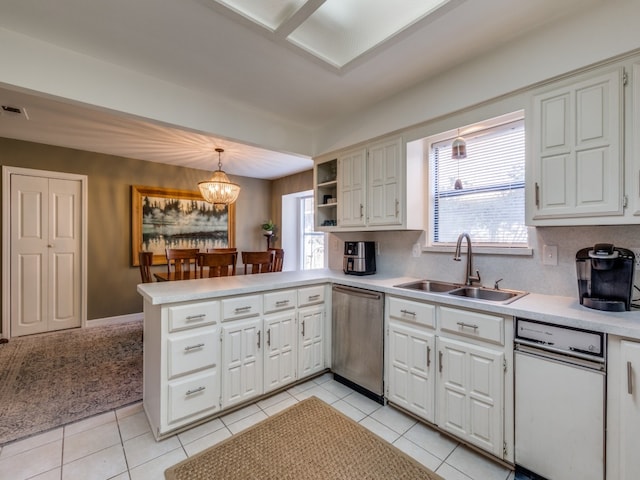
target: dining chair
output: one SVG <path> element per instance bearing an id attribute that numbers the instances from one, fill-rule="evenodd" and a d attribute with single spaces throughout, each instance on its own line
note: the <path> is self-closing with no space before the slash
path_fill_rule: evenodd
<path id="1" fill-rule="evenodd" d="M 220 253 L 212 252 L 198 253 L 198 267 L 200 271 L 200 278 L 208 278 L 228 276 L 236 276 L 236 271 L 237 253 L 233 252 Z"/>
<path id="2" fill-rule="evenodd" d="M 170 275 L 173 266 L 174 273 L 180 273 L 193 270 L 194 272 L 197 267 L 197 257 L 200 249 L 166 249 L 167 265 L 167 271 Z"/>
<path id="3" fill-rule="evenodd" d="M 151 274 L 150 267 L 153 261 L 153 252 L 147 251 L 139 251 L 139 266 L 141 277 L 142 283 L 149 283 L 153 282 L 153 278 Z"/>
<path id="4" fill-rule="evenodd" d="M 254 252 L 246 251 L 242 251 L 242 261 L 244 265 L 244 274 L 254 274 L 270 272 L 274 254 L 272 251 L 258 251 Z"/>
<path id="5" fill-rule="evenodd" d="M 268 248 L 268 250 L 274 252 L 272 265 L 271 270 L 273 272 L 281 272 L 283 268 L 284 250 L 280 248 Z"/>

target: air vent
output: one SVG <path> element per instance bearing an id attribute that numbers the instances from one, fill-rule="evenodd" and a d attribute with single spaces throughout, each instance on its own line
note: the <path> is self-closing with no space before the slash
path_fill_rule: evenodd
<path id="1" fill-rule="evenodd" d="M 28 120 L 29 118 L 26 109 L 24 108 L 12 105 L 1 105 L 0 116 L 13 118 L 18 119 Z"/>

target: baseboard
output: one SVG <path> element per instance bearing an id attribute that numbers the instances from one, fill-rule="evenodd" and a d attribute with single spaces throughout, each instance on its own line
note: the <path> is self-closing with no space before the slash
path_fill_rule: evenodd
<path id="1" fill-rule="evenodd" d="M 128 323 L 136 321 L 142 321 L 144 317 L 142 312 L 138 313 L 124 315 L 90 320 L 87 320 L 85 327 L 88 328 L 114 325 Z"/>

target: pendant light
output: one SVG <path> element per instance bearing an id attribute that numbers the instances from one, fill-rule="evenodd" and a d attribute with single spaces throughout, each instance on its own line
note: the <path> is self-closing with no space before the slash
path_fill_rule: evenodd
<path id="1" fill-rule="evenodd" d="M 221 158 L 221 153 L 225 151 L 221 148 L 216 148 L 215 151 L 218 152 L 218 170 L 213 173 L 211 179 L 197 183 L 203 197 L 206 201 L 213 204 L 217 210 L 222 210 L 226 206 L 233 203 L 237 200 L 240 190 L 239 185 L 231 182 L 225 173 L 222 169 Z"/>
<path id="2" fill-rule="evenodd" d="M 459 134 L 459 128 L 458 131 L 458 137 L 453 141 L 452 146 L 452 159 L 464 159 L 467 157 L 466 148 L 466 141 Z"/>
<path id="3" fill-rule="evenodd" d="M 466 159 L 466 144 L 465 139 L 461 137 L 458 128 L 458 134 L 457 138 L 453 140 L 452 147 L 452 159 L 458 160 L 458 175 L 456 181 L 455 179 L 454 188 L 456 190 L 462 190 L 463 188 L 462 182 L 460 178 L 459 171 L 459 159 Z"/>

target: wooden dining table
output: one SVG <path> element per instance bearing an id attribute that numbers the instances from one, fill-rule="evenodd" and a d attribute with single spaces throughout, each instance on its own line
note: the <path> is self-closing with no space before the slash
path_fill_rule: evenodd
<path id="1" fill-rule="evenodd" d="M 206 278 L 201 276 L 199 269 L 194 271 L 190 270 L 189 271 L 175 272 L 167 273 L 169 272 L 163 272 L 153 273 L 156 280 L 160 282 L 169 281 L 191 280 L 195 279 Z"/>

